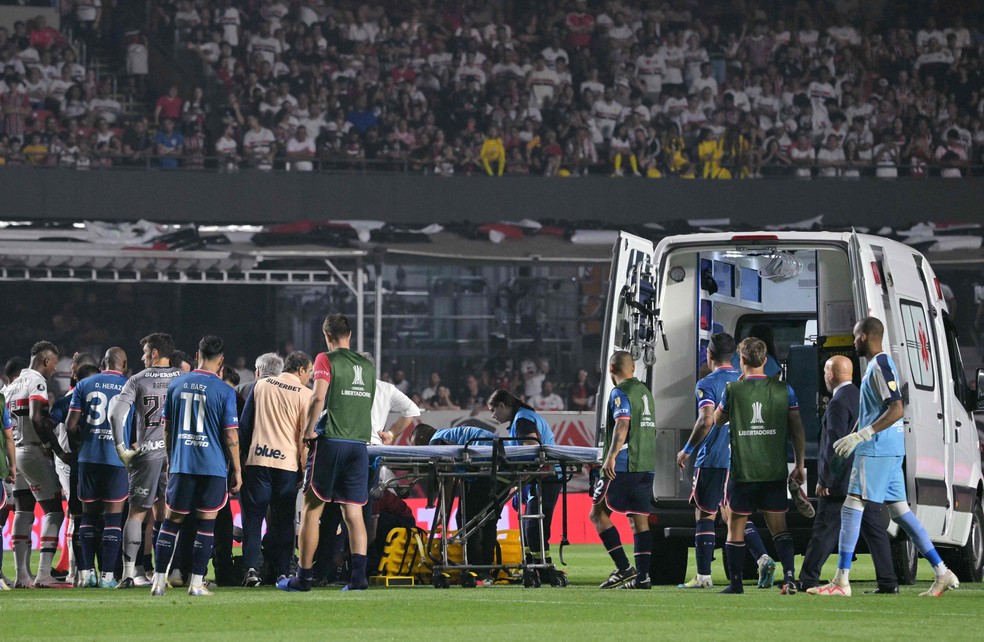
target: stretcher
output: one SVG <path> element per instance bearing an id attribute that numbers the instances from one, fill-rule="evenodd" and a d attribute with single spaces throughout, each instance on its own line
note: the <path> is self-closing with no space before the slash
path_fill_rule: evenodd
<path id="1" fill-rule="evenodd" d="M 562 485 L 562 533 L 558 558 L 563 565 L 563 549 L 567 544 L 567 483 L 583 466 L 600 465 L 602 451 L 598 448 L 550 445 L 505 445 L 515 439 L 497 438 L 490 440 L 476 440 L 465 445 L 393 446 L 369 446 L 368 453 L 373 466 L 386 466 L 394 475 L 381 483 L 382 489 L 392 489 L 405 496 L 410 487 L 420 484 L 435 512 L 426 547 L 433 566 L 432 584 L 437 588 L 448 588 L 454 572 L 463 586 L 475 586 L 478 572 L 494 573 L 500 570 L 511 576 L 521 574 L 524 586 L 531 588 L 540 586 L 539 571 L 547 569 L 554 571 L 555 585 L 566 586 L 566 575 L 559 573 L 553 563 L 526 558 L 519 564 L 480 565 L 471 563 L 467 555 L 467 540 L 490 520 L 498 520 L 501 508 L 518 494 L 521 547 L 526 551 L 529 547 L 525 525 L 538 522 L 539 550 L 546 550 L 543 525 L 546 516 L 542 510 L 535 512 L 528 510 L 527 494 L 522 490 L 529 485 L 534 496 L 543 497 L 542 485 L 545 478 L 556 477 Z M 480 476 L 493 480 L 490 496 L 478 510 L 465 505 L 464 493 L 454 491 L 461 485 Z M 448 524 L 451 506 L 456 495 L 467 521 L 452 533 Z M 448 548 L 457 543 L 461 544 L 464 560 L 459 564 L 449 559 Z"/>

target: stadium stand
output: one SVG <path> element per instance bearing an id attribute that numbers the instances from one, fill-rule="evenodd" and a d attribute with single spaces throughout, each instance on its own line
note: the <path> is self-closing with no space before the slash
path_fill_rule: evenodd
<path id="1" fill-rule="evenodd" d="M 889 2 L 597 2 L 581 0 L 520 3 L 477 1 L 453 4 L 413 1 L 158 0 L 91 13 L 91 1 L 67 7 L 61 33 L 36 20 L 0 32 L 2 164 L 87 168 L 127 166 L 308 171 L 382 171 L 449 175 L 602 174 L 719 179 L 767 176 L 823 177 L 957 177 L 982 173 L 981 16 L 973 4 Z"/>

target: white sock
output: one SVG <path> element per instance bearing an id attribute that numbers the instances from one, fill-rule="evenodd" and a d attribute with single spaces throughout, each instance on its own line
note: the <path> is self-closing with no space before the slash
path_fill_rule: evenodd
<path id="1" fill-rule="evenodd" d="M 837 569 L 832 582 L 841 586 L 845 586 L 849 584 L 849 575 L 850 569 Z"/>
<path id="2" fill-rule="evenodd" d="M 51 571 L 53 558 L 58 546 L 58 537 L 61 526 L 64 519 L 64 513 L 59 511 L 45 514 L 42 518 L 41 523 L 40 552 L 39 559 L 38 576 L 46 578 L 51 577 Z"/>
<path id="3" fill-rule="evenodd" d="M 115 573 L 113 572 L 106 572 L 102 573 L 102 579 L 107 582 L 116 580 L 115 579 Z"/>
<path id="4" fill-rule="evenodd" d="M 123 566 L 123 579 L 135 577 L 135 562 L 130 562 L 124 561 Z"/>
<path id="5" fill-rule="evenodd" d="M 155 572 L 153 578 L 153 584 L 165 585 L 167 581 L 167 577 L 166 573 L 161 573 Z"/>
<path id="6" fill-rule="evenodd" d="M 34 518 L 33 512 L 21 511 L 15 511 L 12 529 L 12 546 L 14 553 L 17 579 L 27 581 L 31 576 L 30 570 L 31 534 Z"/>
<path id="7" fill-rule="evenodd" d="M 771 561 L 771 557 L 767 554 L 763 554 L 757 561 L 758 564 L 761 565 L 768 561 Z"/>
<path id="8" fill-rule="evenodd" d="M 698 573 L 697 575 L 697 579 L 702 582 L 710 581 L 712 576 L 710 575 L 703 575 Z"/>
<path id="9" fill-rule="evenodd" d="M 190 574 L 189 587 L 195 587 L 202 586 L 204 581 L 204 576 L 202 575 Z"/>
<path id="10" fill-rule="evenodd" d="M 944 562 L 941 561 L 938 565 L 933 567 L 934 572 L 937 577 L 941 577 L 947 573 L 948 569 Z"/>

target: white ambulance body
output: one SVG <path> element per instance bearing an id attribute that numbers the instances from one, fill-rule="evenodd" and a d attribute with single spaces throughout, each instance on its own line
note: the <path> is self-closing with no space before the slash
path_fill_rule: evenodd
<path id="1" fill-rule="evenodd" d="M 706 342 L 714 331 L 726 331 L 740 340 L 756 322 L 771 326 L 784 378 L 797 391 L 807 435 L 807 491 L 812 495 L 816 482 L 816 457 L 819 421 L 829 396 L 821 378 L 825 360 L 835 353 L 851 357 L 855 364 L 855 382 L 859 382 L 867 361 L 857 359 L 851 333 L 856 320 L 871 315 L 886 323 L 884 347 L 898 366 L 905 406 L 906 455 L 905 470 L 909 503 L 961 579 L 980 581 L 984 562 L 981 455 L 972 412 L 978 402 L 966 383 L 955 332 L 934 273 L 924 255 L 899 242 L 863 234 L 804 232 L 706 233 L 668 237 L 657 243 L 622 232 L 615 246 L 603 343 L 603 373 L 613 350 L 628 349 L 637 357 L 637 375 L 650 386 L 655 399 L 658 447 L 654 493 L 659 505 L 653 518 L 655 579 L 667 584 L 685 580 L 687 548 L 692 544 L 693 509 L 688 503 L 693 470 L 680 471 L 674 458 L 688 438 L 696 418 L 695 384 L 700 377 Z M 916 550 L 891 524 L 894 560 L 901 582 L 914 581 Z M 599 423 L 603 425 L 611 383 L 606 377 L 599 391 Z M 801 548 L 808 539 L 811 522 L 794 520 L 790 520 Z"/>

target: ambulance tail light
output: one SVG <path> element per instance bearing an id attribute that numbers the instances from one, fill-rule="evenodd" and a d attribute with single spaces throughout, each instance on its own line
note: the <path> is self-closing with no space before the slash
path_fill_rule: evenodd
<path id="1" fill-rule="evenodd" d="M 872 261 L 871 264 L 872 271 L 875 284 L 880 286 L 882 282 L 880 270 L 876 261 Z"/>

